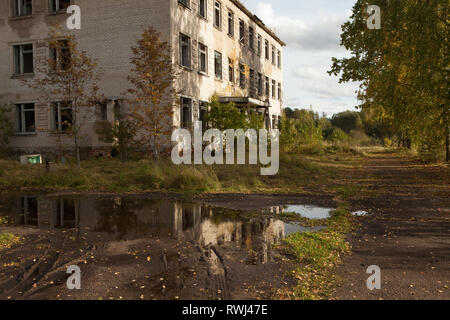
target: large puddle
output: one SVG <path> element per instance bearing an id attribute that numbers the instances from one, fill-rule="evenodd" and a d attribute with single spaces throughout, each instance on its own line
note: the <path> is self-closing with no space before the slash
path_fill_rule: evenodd
<path id="1" fill-rule="evenodd" d="M 306 205 L 288 205 L 283 207 L 283 209 L 282 209 L 284 213 L 294 213 L 304 218 L 313 219 L 326 219 L 330 217 L 331 213 L 334 209 L 330 208 L 326 208 L 314 206 Z"/>
<path id="2" fill-rule="evenodd" d="M 320 230 L 320 228 L 307 228 L 294 223 L 288 223 L 276 218 L 265 215 L 247 217 L 239 211 L 195 203 L 187 203 L 171 200 L 155 200 L 141 199 L 129 196 L 66 196 L 60 197 L 45 195 L 25 195 L 18 197 L 0 197 L 0 216 L 6 217 L 13 226 L 26 226 L 49 230 L 56 229 L 76 229 L 88 232 L 108 234 L 111 240 L 132 240 L 146 238 L 170 238 L 194 243 L 203 247 L 227 244 L 232 244 L 246 250 L 252 250 L 258 252 L 261 257 L 268 257 L 267 251 L 270 251 L 271 245 L 296 232 L 303 232 Z M 274 214 L 299 210 L 303 216 L 310 218 L 326 218 L 330 209 L 304 206 L 280 206 L 269 209 Z M 263 263 L 267 259 L 260 259 Z"/>
<path id="3" fill-rule="evenodd" d="M 12 279 L 4 283 L 0 274 L 0 300 L 2 296 L 45 298 L 72 298 L 73 293 L 66 290 L 64 284 L 66 274 L 61 268 L 66 264 L 81 265 L 86 290 L 76 293 L 76 297 L 84 299 L 112 298 L 143 299 L 215 299 L 246 298 L 260 296 L 268 298 L 272 289 L 287 284 L 281 278 L 284 259 L 282 254 L 272 246 L 295 232 L 319 231 L 322 227 L 307 228 L 293 222 L 289 223 L 283 221 L 283 213 L 292 212 L 311 218 L 325 218 L 329 209 L 315 207 L 282 205 L 250 211 L 233 210 L 201 203 L 154 199 L 137 196 L 108 196 L 86 195 L 69 196 L 43 195 L 4 195 L 0 196 L 0 216 L 19 233 L 30 234 L 30 238 L 1 257 L 3 262 L 22 261 L 20 268 L 12 266 L 3 270 Z M 38 274 L 31 279 L 25 278 L 28 269 L 37 268 Z M 39 290 L 33 291 L 35 281 Z M 248 291 L 250 283 L 253 289 L 259 291 Z M 54 277 L 55 281 L 50 281 L 48 277 Z"/>

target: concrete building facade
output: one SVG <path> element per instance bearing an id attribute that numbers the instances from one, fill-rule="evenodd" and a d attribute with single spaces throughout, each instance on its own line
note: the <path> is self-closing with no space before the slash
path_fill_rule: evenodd
<path id="1" fill-rule="evenodd" d="M 15 128 L 15 133 L 10 142 L 11 147 L 22 153 L 49 152 L 57 148 L 70 148 L 73 140 L 58 133 L 61 129 L 61 111 L 63 107 L 52 101 L 41 101 L 40 94 L 23 85 L 21 79 L 28 79 L 47 71 L 50 52 L 46 38 L 50 29 L 58 24 L 65 26 L 68 15 L 65 8 L 70 5 L 78 5 L 81 9 L 81 30 L 67 31 L 76 36 L 80 50 L 86 51 L 89 56 L 97 60 L 102 76 L 100 91 L 110 101 L 106 107 L 99 106 L 83 123 L 81 146 L 87 148 L 107 148 L 107 144 L 100 142 L 94 129 L 97 121 L 114 121 L 114 112 L 117 108 L 128 109 L 122 97 L 131 84 L 126 80 L 130 72 L 131 47 L 135 46 L 143 31 L 151 25 L 172 45 L 172 59 L 181 71 L 175 85 L 180 95 L 180 104 L 174 108 L 173 127 L 190 127 L 194 120 L 201 120 L 211 95 L 217 95 L 222 102 L 232 101 L 241 107 L 245 106 L 264 115 L 267 128 L 277 128 L 282 109 L 282 88 L 283 84 L 282 49 L 285 44 L 255 16 L 251 13 L 237 0 L 13 0 L 0 0 L 0 98 L 0 103 L 12 105 Z"/>

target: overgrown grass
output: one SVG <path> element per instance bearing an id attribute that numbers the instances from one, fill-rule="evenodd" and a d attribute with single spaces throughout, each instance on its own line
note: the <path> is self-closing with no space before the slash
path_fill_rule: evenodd
<path id="1" fill-rule="evenodd" d="M 19 243 L 21 238 L 10 233 L 0 233 L 0 249 L 9 248 L 13 245 Z"/>
<path id="2" fill-rule="evenodd" d="M 296 233 L 283 240 L 281 247 L 285 250 L 287 254 L 291 255 L 300 266 L 290 272 L 291 276 L 297 281 L 297 285 L 293 288 L 284 290 L 279 292 L 281 298 L 286 299 L 316 300 L 325 298 L 330 295 L 335 284 L 338 279 L 331 271 L 340 261 L 341 256 L 346 253 L 350 252 L 350 248 L 348 244 L 345 240 L 345 235 L 350 232 L 353 226 L 348 208 L 348 204 L 342 203 L 337 210 L 334 211 L 329 219 L 320 221 L 328 227 L 321 231 L 316 232 Z"/>
<path id="3" fill-rule="evenodd" d="M 304 188 L 321 185 L 333 180 L 339 170 L 335 161 L 329 159 L 316 157 L 318 161 L 311 161 L 308 156 L 296 154 L 280 154 L 280 169 L 278 174 L 274 176 L 260 176 L 260 165 L 183 165 L 177 166 L 173 164 L 170 159 L 162 159 L 157 163 L 152 160 L 147 159 L 136 161 L 121 162 L 114 159 L 95 159 L 83 161 L 81 171 L 77 168 L 76 164 L 69 161 L 66 165 L 56 164 L 51 164 L 49 172 L 42 165 L 20 165 L 17 161 L 7 160 L 0 160 L 0 189 L 33 189 L 101 191 L 126 192 L 161 191 L 169 191 L 184 192 L 188 191 L 203 192 L 239 192 L 243 193 L 256 192 L 302 192 Z M 345 161 L 338 164 L 345 165 Z"/>

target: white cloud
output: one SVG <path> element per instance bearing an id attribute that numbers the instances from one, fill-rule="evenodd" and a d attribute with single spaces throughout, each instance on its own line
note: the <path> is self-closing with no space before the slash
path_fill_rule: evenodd
<path id="1" fill-rule="evenodd" d="M 257 4 L 255 0 L 254 7 L 256 15 L 284 41 L 288 44 L 284 50 L 284 106 L 294 108 L 308 108 L 312 106 L 313 110 L 330 115 L 345 110 L 352 109 L 357 103 L 355 91 L 358 85 L 354 83 L 339 84 L 337 78 L 329 76 L 327 72 L 331 65 L 331 57 L 342 57 L 348 55 L 340 45 L 341 25 L 350 17 L 350 7 L 342 6 L 338 8 L 334 5 L 328 5 L 328 0 L 314 0 L 321 3 L 308 2 L 308 5 L 317 9 L 308 8 L 308 12 L 296 9 L 301 7 L 305 8 L 305 3 L 296 4 L 296 0 L 266 0 Z M 273 8 L 284 10 L 284 14 L 277 14 Z M 288 11 L 284 5 L 295 9 Z"/>
<path id="2" fill-rule="evenodd" d="M 259 18 L 272 29 L 286 42 L 288 46 L 300 48 L 304 50 L 328 50 L 332 49 L 339 50 L 341 26 L 347 17 L 347 13 L 339 15 L 337 14 L 321 14 L 314 17 L 306 18 L 293 18 L 285 16 L 276 16 L 273 7 L 271 3 L 259 2 L 256 9 L 256 13 Z"/>
<path id="3" fill-rule="evenodd" d="M 351 98 L 355 95 L 353 86 L 346 84 L 339 84 L 335 77 L 330 77 L 325 71 L 319 67 L 304 66 L 300 66 L 294 69 L 293 74 L 295 78 L 300 79 L 298 83 L 298 88 L 301 90 L 306 91 L 310 94 L 314 95 L 319 98 L 331 98 L 336 99 Z"/>

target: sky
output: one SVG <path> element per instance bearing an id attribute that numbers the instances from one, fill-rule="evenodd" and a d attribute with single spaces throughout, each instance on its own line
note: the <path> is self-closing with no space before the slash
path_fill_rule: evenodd
<path id="1" fill-rule="evenodd" d="M 331 66 L 331 57 L 343 58 L 350 55 L 340 44 L 341 25 L 350 17 L 352 7 L 356 0 L 240 0 L 244 5 L 255 14 L 287 44 L 283 51 L 284 85 L 284 107 L 313 109 L 321 114 L 324 113 L 328 116 L 347 110 L 355 110 L 355 106 L 359 104 L 356 98 L 357 83 L 338 84 L 338 77 L 331 77 L 327 73 Z"/>

